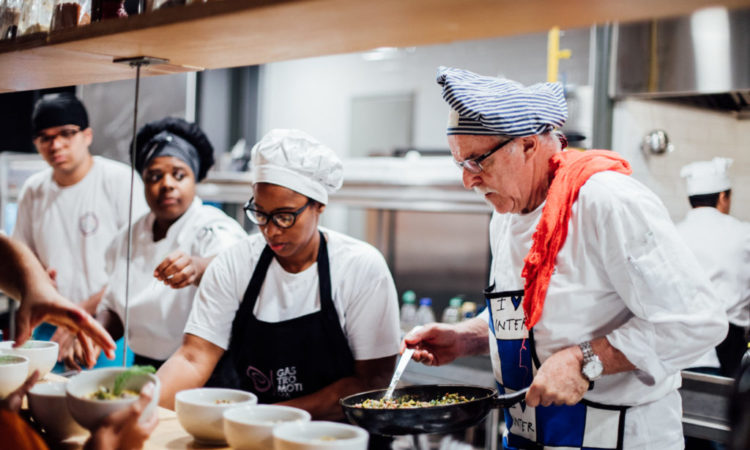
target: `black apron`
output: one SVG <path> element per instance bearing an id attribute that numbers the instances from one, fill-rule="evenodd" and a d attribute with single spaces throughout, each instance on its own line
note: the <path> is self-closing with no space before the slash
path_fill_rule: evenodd
<path id="1" fill-rule="evenodd" d="M 233 323 L 229 347 L 222 358 L 207 385 L 237 388 L 252 392 L 257 395 L 260 403 L 276 403 L 313 393 L 342 378 L 354 375 L 354 358 L 342 329 L 332 300 L 329 261 L 325 236 L 320 232 L 320 241 L 317 263 L 321 307 L 320 311 L 286 321 L 271 323 L 258 320 L 253 311 L 267 272 L 274 255 L 267 244 L 260 257 Z"/>
<path id="2" fill-rule="evenodd" d="M 738 374 L 743 356 L 748 348 L 745 329 L 729 322 L 729 329 L 726 337 L 716 348 L 717 355 L 720 362 L 722 376 L 735 378 Z"/>

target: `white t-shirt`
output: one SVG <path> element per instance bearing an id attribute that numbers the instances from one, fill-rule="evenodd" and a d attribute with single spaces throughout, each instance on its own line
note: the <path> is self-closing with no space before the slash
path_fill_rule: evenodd
<path id="1" fill-rule="evenodd" d="M 541 364 L 556 351 L 604 336 L 638 368 L 633 371 L 603 376 L 584 397 L 590 401 L 615 405 L 634 405 L 626 414 L 624 446 L 628 448 L 682 448 L 681 401 L 676 391 L 681 382 L 679 370 L 690 366 L 704 353 L 722 340 L 726 330 L 726 319 L 706 275 L 680 238 L 661 201 L 635 179 L 612 171 L 594 174 L 580 190 L 578 199 L 573 205 L 566 241 L 557 256 L 555 271 L 551 278 L 542 316 L 534 329 L 536 350 Z M 527 215 L 495 214 L 490 224 L 490 236 L 493 255 L 492 275 L 497 291 L 523 290 L 523 259 L 531 248 L 533 234 L 543 211 L 541 206 Z M 493 360 L 496 376 L 500 381 L 499 361 Z M 656 447 L 649 447 L 656 439 L 663 443 Z"/>
<path id="2" fill-rule="evenodd" d="M 37 256 L 46 269 L 55 269 L 57 273 L 56 282 L 60 293 L 74 302 L 81 302 L 100 290 L 107 282 L 104 260 L 105 251 L 118 230 L 127 224 L 128 219 L 131 170 L 127 165 L 95 155 L 91 169 L 82 180 L 71 186 L 61 187 L 53 180 L 51 167 L 33 175 L 25 182 L 20 195 L 17 220 L 13 232 L 13 237 L 27 244 Z M 148 211 L 142 182 L 136 174 L 134 186 L 133 217 L 138 217 Z"/>
<path id="3" fill-rule="evenodd" d="M 192 285 L 179 289 L 173 289 L 154 277 L 153 272 L 169 253 L 179 249 L 187 255 L 203 257 L 213 256 L 245 237 L 246 233 L 238 223 L 215 207 L 204 205 L 197 196 L 186 212 L 169 228 L 165 237 L 157 242 L 153 241 L 154 214 L 150 212 L 133 224 L 131 253 L 130 276 L 129 326 L 128 337 L 130 346 L 136 354 L 159 360 L 166 359 L 179 348 L 182 342 L 183 330 L 193 304 L 197 287 Z M 123 228 L 113 241 L 106 254 L 106 267 L 110 282 L 108 289 L 99 306 L 99 310 L 108 309 L 116 313 L 124 325 L 125 317 L 125 285 L 127 254 L 127 229 Z"/>
<path id="4" fill-rule="evenodd" d="M 334 231 L 321 228 L 327 238 L 333 303 L 337 311 L 339 320 L 355 360 L 367 360 L 398 354 L 399 338 L 398 303 L 394 282 L 382 255 L 371 245 Z M 185 332 L 198 336 L 224 349 L 228 348 L 233 321 L 260 255 L 266 243 L 261 234 L 254 234 L 218 256 L 205 272 Z M 287 273 L 274 257 L 271 263 L 254 309 L 255 318 L 268 322 L 285 321 L 320 310 L 320 302 L 317 263 L 299 273 Z"/>

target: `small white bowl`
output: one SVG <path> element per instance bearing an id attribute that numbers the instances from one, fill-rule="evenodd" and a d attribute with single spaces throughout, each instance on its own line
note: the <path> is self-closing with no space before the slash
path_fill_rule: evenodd
<path id="1" fill-rule="evenodd" d="M 267 450 L 273 448 L 273 440 L 272 429 L 282 424 L 292 422 L 307 422 L 311 420 L 311 416 L 307 411 L 297 408 L 278 405 L 253 405 L 228 409 L 224 411 L 223 416 L 224 432 L 228 443 L 232 448 L 240 450 Z"/>
<path id="2" fill-rule="evenodd" d="M 298 422 L 283 424 L 273 429 L 274 445 L 274 450 L 321 450 L 325 449 L 348 450 L 367 450 L 369 435 L 364 429 L 351 425 L 334 422 L 317 421 Z"/>
<path id="3" fill-rule="evenodd" d="M 29 358 L 25 356 L 12 354 L 0 354 L 0 399 L 4 398 L 17 389 L 22 385 L 28 376 L 29 362 Z"/>
<path id="4" fill-rule="evenodd" d="M 60 382 L 38 383 L 28 392 L 28 404 L 32 416 L 37 423 L 42 426 L 46 433 L 55 441 L 61 441 L 73 436 L 85 434 L 86 430 L 76 423 L 68 410 L 66 395 L 66 389 L 67 381 Z"/>
<path id="5" fill-rule="evenodd" d="M 96 428 L 105 417 L 112 413 L 129 407 L 137 398 L 132 398 L 112 400 L 99 400 L 86 398 L 91 394 L 95 392 L 102 386 L 112 390 L 117 376 L 128 369 L 124 368 L 102 368 L 82 372 L 70 378 L 66 388 L 67 405 L 72 416 L 80 425 L 89 430 Z M 142 373 L 131 376 L 125 383 L 124 388 L 138 392 L 145 385 L 150 381 L 154 383 L 153 397 L 151 401 L 141 414 L 140 420 L 146 420 L 155 412 L 159 398 L 160 380 L 153 374 Z"/>
<path id="6" fill-rule="evenodd" d="M 175 397 L 175 409 L 180 425 L 200 443 L 212 445 L 226 445 L 223 424 L 223 412 L 228 409 L 237 407 L 257 404 L 257 396 L 249 392 L 234 389 L 212 388 L 197 388 L 178 392 Z"/>
<path id="7" fill-rule="evenodd" d="M 0 353 L 21 355 L 29 358 L 29 374 L 33 373 L 37 369 L 39 372 L 40 379 L 46 376 L 56 364 L 59 350 L 59 344 L 51 341 L 29 340 L 21 346 L 17 348 L 12 347 L 14 341 L 6 341 L 0 342 Z"/>

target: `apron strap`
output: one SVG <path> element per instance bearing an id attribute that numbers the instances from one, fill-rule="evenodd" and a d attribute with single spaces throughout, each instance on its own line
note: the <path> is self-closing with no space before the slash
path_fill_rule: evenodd
<path id="1" fill-rule="evenodd" d="M 248 322 L 252 314 L 269 266 L 272 261 L 274 256 L 273 252 L 267 244 L 262 252 L 247 288 L 244 294 L 243 299 L 233 322 L 230 343 L 230 348 L 236 339 L 241 339 L 243 328 Z"/>

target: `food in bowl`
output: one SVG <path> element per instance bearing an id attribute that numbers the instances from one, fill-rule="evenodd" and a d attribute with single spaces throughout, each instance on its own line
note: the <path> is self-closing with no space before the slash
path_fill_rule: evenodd
<path id="1" fill-rule="evenodd" d="M 99 386 L 97 390 L 87 395 L 87 398 L 93 400 L 118 400 L 123 399 L 136 398 L 140 395 L 139 391 L 131 389 L 125 389 L 124 387 L 127 380 L 139 374 L 153 373 L 157 372 L 153 366 L 134 366 L 122 372 L 116 376 L 112 388 L 105 386 Z"/>
<path id="2" fill-rule="evenodd" d="M 140 393 L 132 390 L 124 390 L 117 394 L 105 387 L 101 385 L 98 390 L 88 395 L 87 398 L 94 400 L 112 400 L 132 398 L 138 397 Z"/>
<path id="3" fill-rule="evenodd" d="M 150 381 L 155 385 L 151 401 L 141 414 L 141 420 L 145 420 L 155 412 L 159 396 L 160 381 L 149 369 L 103 368 L 82 372 L 72 377 L 66 387 L 66 398 L 69 411 L 75 420 L 82 426 L 90 430 L 96 428 L 106 416 L 112 413 L 129 407 L 139 396 L 106 400 L 90 399 L 92 394 L 97 392 L 102 386 L 110 390 L 120 392 L 124 390 L 130 390 L 137 393 Z"/>
<path id="4" fill-rule="evenodd" d="M 360 403 L 357 403 L 353 406 L 357 408 L 376 409 L 409 409 L 450 405 L 472 401 L 474 397 L 468 398 L 457 393 L 445 393 L 442 397 L 428 401 L 422 401 L 408 395 L 406 395 L 393 399 L 368 399 Z"/>
<path id="5" fill-rule="evenodd" d="M 57 360 L 59 346 L 56 342 L 36 340 L 29 340 L 17 348 L 13 348 L 14 341 L 6 341 L 0 342 L 0 354 L 13 354 L 27 357 L 29 360 L 29 374 L 33 373 L 36 369 L 39 371 L 40 379 L 46 376 L 53 368 Z"/>
<path id="6" fill-rule="evenodd" d="M 0 398 L 4 398 L 21 386 L 28 375 L 29 361 L 28 357 L 17 355 L 0 355 Z"/>
<path id="7" fill-rule="evenodd" d="M 273 448 L 273 437 L 272 432 L 275 427 L 290 422 L 306 422 L 311 420 L 311 416 L 307 411 L 297 408 L 279 405 L 250 405 L 248 406 L 236 407 L 225 410 L 223 414 L 224 421 L 224 431 L 228 444 L 233 448 L 241 450 L 265 450 Z"/>
<path id="8" fill-rule="evenodd" d="M 213 445 L 226 445 L 223 423 L 223 412 L 230 408 L 257 404 L 257 397 L 252 393 L 240 390 L 219 388 L 197 388 L 178 392 L 175 397 L 175 411 L 182 427 L 199 443 Z"/>

